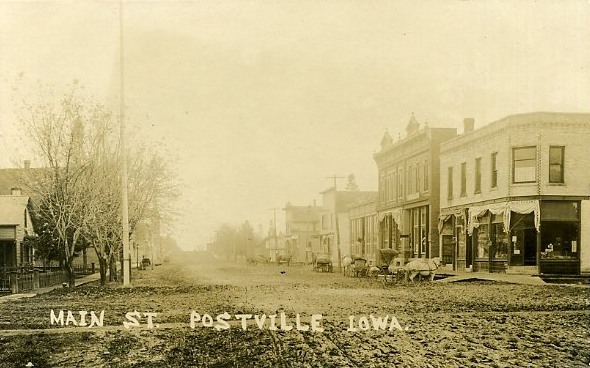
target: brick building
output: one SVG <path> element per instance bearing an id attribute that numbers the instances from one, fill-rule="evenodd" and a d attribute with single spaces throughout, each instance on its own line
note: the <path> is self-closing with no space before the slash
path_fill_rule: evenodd
<path id="1" fill-rule="evenodd" d="M 472 268 L 476 271 L 502 271 L 509 267 L 517 271 L 547 274 L 590 274 L 590 170 L 590 114 L 536 112 L 524 114 L 512 115 L 475 130 L 473 119 L 466 119 L 463 134 L 442 144 L 440 156 L 440 217 L 439 221 L 440 253 L 445 263 L 453 264 L 455 269 Z"/>
<path id="2" fill-rule="evenodd" d="M 455 137 L 457 133 L 455 128 L 432 128 L 426 123 L 421 129 L 413 114 L 406 128 L 407 136 L 395 143 L 386 131 L 381 143 L 381 150 L 373 155 L 378 167 L 379 186 L 377 204 L 377 210 L 379 226 L 379 249 L 396 249 L 399 253 L 399 257 L 406 261 L 411 258 L 434 257 L 439 256 L 439 239 L 436 225 L 439 217 L 439 150 L 442 143 Z"/>

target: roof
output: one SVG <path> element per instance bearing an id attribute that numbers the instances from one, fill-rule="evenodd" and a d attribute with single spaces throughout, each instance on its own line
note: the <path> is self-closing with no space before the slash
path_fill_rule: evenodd
<path id="1" fill-rule="evenodd" d="M 36 168 L 8 168 L 6 169 L 0 169 L 0 195 L 11 195 L 11 189 L 16 187 L 21 188 L 22 192 L 26 194 L 31 194 L 27 186 L 27 181 L 39 181 L 46 169 Z"/>
<path id="2" fill-rule="evenodd" d="M 492 133 L 501 132 L 505 134 L 509 134 L 508 129 L 520 125 L 533 124 L 537 125 L 537 131 L 545 124 L 565 124 L 559 128 L 562 129 L 568 127 L 577 132 L 581 132 L 580 128 L 584 128 L 585 132 L 590 125 L 590 113 L 546 112 L 542 111 L 532 112 L 509 115 L 505 117 L 487 124 L 481 127 L 457 136 L 443 143 L 440 148 L 442 152 L 467 142 L 478 139 Z"/>
<path id="3" fill-rule="evenodd" d="M 338 191 L 336 194 L 336 212 L 343 212 L 348 211 L 348 207 L 352 204 L 356 204 L 354 203 L 369 201 L 377 197 L 378 193 L 377 191 Z"/>
<path id="4" fill-rule="evenodd" d="M 29 196 L 15 195 L 0 195 L 0 225 L 17 225 L 23 223 L 24 215 L 24 211 L 27 207 L 29 199 Z"/>
<path id="5" fill-rule="evenodd" d="M 287 215 L 290 220 L 294 222 L 319 222 L 319 216 L 320 208 L 313 206 L 296 206 L 288 205 L 285 209 Z"/>

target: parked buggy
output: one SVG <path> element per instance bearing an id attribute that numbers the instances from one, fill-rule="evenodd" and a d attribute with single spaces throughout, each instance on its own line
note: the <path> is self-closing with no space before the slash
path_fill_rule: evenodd
<path id="1" fill-rule="evenodd" d="M 353 276 L 358 277 L 364 277 L 368 275 L 369 268 L 367 260 L 361 257 L 357 257 L 353 260 L 352 267 L 352 272 Z"/>
<path id="2" fill-rule="evenodd" d="M 383 279 L 384 282 L 399 282 L 405 279 L 405 271 L 403 263 L 401 259 L 397 257 L 400 252 L 394 249 L 384 248 L 379 250 L 381 262 L 379 266 L 380 272 L 378 277 Z"/>
<path id="3" fill-rule="evenodd" d="M 315 258 L 315 260 L 313 266 L 314 271 L 321 272 L 333 272 L 333 266 L 331 261 L 329 257 L 329 255 L 320 255 Z"/>
<path id="4" fill-rule="evenodd" d="M 400 253 L 396 250 L 387 248 L 383 248 L 379 250 L 381 262 L 378 266 L 380 270 L 380 274 L 385 275 L 386 275 L 390 274 L 389 267 L 392 263 L 394 259 Z"/>
<path id="5" fill-rule="evenodd" d="M 140 266 L 142 270 L 144 270 L 151 266 L 151 260 L 149 258 L 145 257 L 144 257 L 141 262 Z"/>

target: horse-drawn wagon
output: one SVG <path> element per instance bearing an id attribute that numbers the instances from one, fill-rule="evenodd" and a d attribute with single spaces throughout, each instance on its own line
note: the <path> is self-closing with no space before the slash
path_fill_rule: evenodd
<path id="1" fill-rule="evenodd" d="M 333 266 L 331 261 L 329 255 L 318 255 L 315 259 L 313 263 L 313 267 L 314 271 L 321 272 L 332 272 L 333 270 Z"/>
<path id="2" fill-rule="evenodd" d="M 351 265 L 352 269 L 352 275 L 355 277 L 364 277 L 368 275 L 369 268 L 368 263 L 368 262 L 365 258 L 359 257 L 355 257 Z"/>
<path id="3" fill-rule="evenodd" d="M 399 253 L 397 250 L 388 248 L 383 248 L 379 250 L 381 262 L 378 267 L 380 271 L 378 277 L 382 277 L 385 282 L 390 281 L 401 281 L 405 280 L 406 272 L 403 263 L 401 259 L 397 257 Z"/>

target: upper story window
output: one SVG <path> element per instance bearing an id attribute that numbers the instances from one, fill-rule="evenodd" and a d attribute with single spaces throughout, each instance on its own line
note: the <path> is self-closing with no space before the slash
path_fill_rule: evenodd
<path id="1" fill-rule="evenodd" d="M 475 193 L 481 193 L 481 158 L 476 158 L 475 163 Z"/>
<path id="2" fill-rule="evenodd" d="M 398 199 L 401 200 L 403 199 L 403 175 L 403 171 L 402 169 L 398 169 L 397 176 L 397 182 L 396 180 L 397 186 L 397 191 Z"/>
<path id="3" fill-rule="evenodd" d="M 527 183 L 536 181 L 536 149 L 535 145 L 530 147 L 525 147 L 513 148 L 513 183 Z"/>
<path id="4" fill-rule="evenodd" d="M 409 166 L 407 170 L 407 175 L 406 180 L 407 178 L 407 184 L 406 186 L 408 195 L 412 194 L 415 192 L 414 187 L 414 183 L 415 183 L 413 179 L 415 169 L 413 166 Z"/>
<path id="5" fill-rule="evenodd" d="M 462 162 L 464 163 L 461 163 L 461 190 L 460 195 L 463 196 L 461 197 L 466 196 L 466 162 Z"/>
<path id="6" fill-rule="evenodd" d="M 393 201 L 395 200 L 394 191 L 394 175 L 395 174 L 391 173 L 389 174 L 388 175 L 388 199 L 389 201 Z"/>
<path id="7" fill-rule="evenodd" d="M 497 186 L 497 178 L 498 180 L 497 173 L 498 175 L 497 166 L 497 152 L 493 152 L 491 155 L 491 188 L 496 188 Z"/>
<path id="8" fill-rule="evenodd" d="M 453 197 L 453 167 L 451 166 L 452 167 L 448 167 L 448 173 L 447 178 L 448 180 L 447 185 L 447 189 L 448 199 L 452 199 Z"/>
<path id="9" fill-rule="evenodd" d="M 416 192 L 418 192 L 422 191 L 422 187 L 423 175 L 422 166 L 419 162 L 416 167 Z"/>
<path id="10" fill-rule="evenodd" d="M 385 175 L 382 173 L 381 173 L 379 181 L 379 195 L 381 203 L 384 203 L 386 200 L 386 193 L 387 189 L 385 181 Z"/>
<path id="11" fill-rule="evenodd" d="M 564 183 L 564 151 L 565 147 L 561 146 L 551 146 L 549 150 L 549 183 Z"/>
<path id="12" fill-rule="evenodd" d="M 423 167 L 424 172 L 423 177 L 424 192 L 429 190 L 429 164 L 428 160 L 426 160 Z"/>

